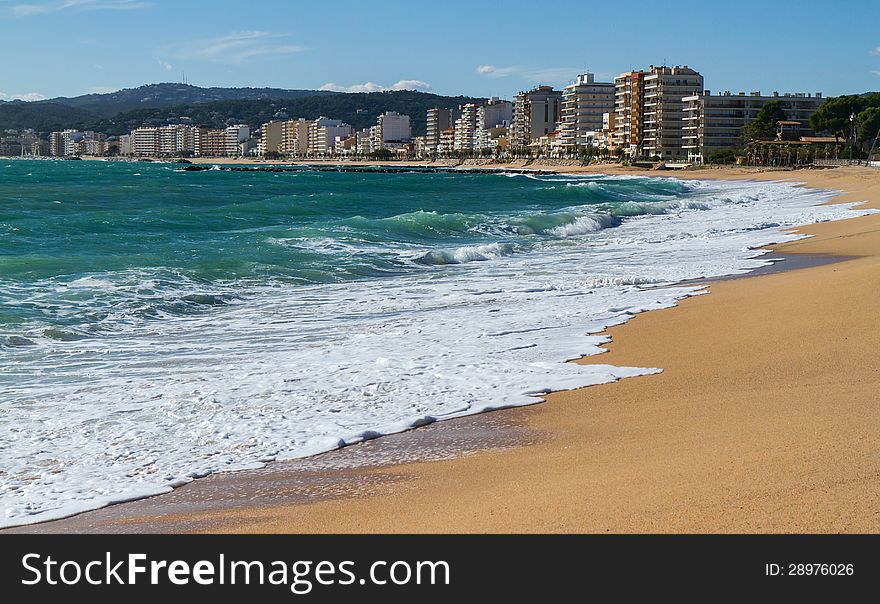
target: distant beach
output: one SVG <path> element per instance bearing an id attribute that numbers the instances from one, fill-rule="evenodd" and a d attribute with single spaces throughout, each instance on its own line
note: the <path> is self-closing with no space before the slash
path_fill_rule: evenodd
<path id="1" fill-rule="evenodd" d="M 119 505 L 65 520 L 15 530 L 80 530 L 314 532 L 608 532 L 801 532 L 878 531 L 876 508 L 880 493 L 873 466 L 880 444 L 873 428 L 879 423 L 874 398 L 880 379 L 873 353 L 880 339 L 874 319 L 878 270 L 878 215 L 799 228 L 814 237 L 772 247 L 781 255 L 814 254 L 839 258 L 838 262 L 711 284 L 710 295 L 684 299 L 676 308 L 639 315 L 624 326 L 609 328 L 611 352 L 578 363 L 662 368 L 664 373 L 549 395 L 545 404 L 461 419 L 351 447 L 303 462 L 280 462 L 259 470 L 217 474 L 155 498 Z M 764 180 L 789 179 L 813 188 L 845 192 L 834 202 L 870 201 L 867 207 L 880 208 L 880 170 L 846 169 L 763 173 L 748 169 L 703 169 L 674 173 L 680 178 Z M 636 173 L 625 168 L 563 167 L 559 171 Z"/>

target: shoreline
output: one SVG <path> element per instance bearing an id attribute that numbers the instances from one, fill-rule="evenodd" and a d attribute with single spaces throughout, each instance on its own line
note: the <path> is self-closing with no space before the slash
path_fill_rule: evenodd
<path id="1" fill-rule="evenodd" d="M 346 523 L 332 523 L 328 525 L 310 518 L 303 522 L 294 522 L 276 518 L 288 511 L 293 518 L 308 514 L 305 510 L 318 512 L 315 517 L 325 514 L 331 514 L 331 517 L 339 519 L 332 511 L 341 507 L 348 510 L 348 514 L 352 514 L 350 507 L 363 506 L 359 514 L 346 517 L 351 521 L 357 521 L 358 516 L 362 519 L 371 518 L 378 520 L 388 514 L 380 515 L 377 519 L 374 514 L 376 502 L 388 497 L 406 499 L 411 490 L 416 493 L 433 488 L 429 485 L 422 484 L 423 476 L 419 473 L 433 474 L 440 471 L 438 467 L 465 465 L 471 460 L 470 467 L 478 466 L 486 470 L 485 464 L 477 461 L 499 456 L 513 457 L 518 453 L 539 447 L 554 447 L 553 443 L 558 443 L 560 430 L 566 431 L 564 426 L 553 425 L 548 427 L 537 427 L 537 434 L 542 434 L 539 444 L 518 442 L 513 445 L 507 444 L 496 447 L 475 446 L 461 454 L 441 456 L 442 461 L 432 461 L 428 459 L 404 460 L 403 466 L 397 463 L 379 465 L 373 464 L 353 469 L 352 480 L 363 482 L 365 478 L 378 480 L 378 487 L 363 494 L 356 499 L 334 495 L 326 497 L 318 496 L 313 500 L 317 502 L 300 501 L 291 506 L 289 502 L 285 505 L 268 504 L 237 507 L 231 510 L 196 510 L 185 519 L 178 513 L 172 513 L 172 509 L 166 509 L 160 514 L 166 518 L 172 514 L 174 522 L 183 522 L 186 530 L 203 530 L 222 531 L 231 530 L 278 531 L 282 532 L 303 530 L 307 532 L 327 530 L 331 531 L 368 531 L 377 530 L 370 526 L 358 524 L 354 527 Z M 660 378 L 656 377 L 636 378 L 604 386 L 596 386 L 574 391 L 555 393 L 549 396 L 546 403 L 536 406 L 494 412 L 488 416 L 502 415 L 506 418 L 515 418 L 512 425 L 531 433 L 537 426 L 533 420 L 537 416 L 553 413 L 545 412 L 545 408 L 556 406 L 556 401 L 580 397 L 591 399 L 590 394 L 597 389 L 607 389 L 618 388 L 631 382 L 643 383 L 649 380 Z M 701 169 L 689 171 L 663 172 L 626 169 L 618 173 L 637 175 L 682 177 L 686 172 L 690 178 L 709 179 L 714 177 L 708 174 L 720 173 L 724 176 L 714 176 L 727 179 L 741 178 L 752 180 L 780 180 L 776 171 L 767 173 L 742 169 Z M 37 525 L 27 525 L 11 530 L 26 532 L 30 529 L 39 529 L 43 527 L 48 529 L 67 530 L 63 526 L 66 522 L 70 529 L 75 530 L 70 524 L 78 519 L 88 521 L 87 515 L 98 515 L 105 510 L 113 511 L 109 516 L 117 516 L 111 519 L 111 524 L 130 527 L 140 523 L 140 529 L 144 530 L 144 523 L 132 517 L 125 518 L 124 509 L 136 507 L 139 502 L 128 504 L 120 504 L 92 512 L 88 512 L 65 520 L 53 521 Z M 643 318 L 662 314 L 666 316 L 673 313 L 683 314 L 686 308 L 695 305 L 693 297 L 679 302 L 676 308 L 638 316 L 631 320 L 629 324 L 621 327 L 612 328 L 609 332 L 615 334 L 615 340 L 612 346 L 611 357 L 622 356 L 627 357 L 635 351 L 628 350 L 629 346 L 618 344 L 618 333 L 626 334 L 628 330 L 636 330 L 635 324 L 652 320 Z M 489 523 L 482 529 L 477 526 L 462 526 L 452 521 L 458 517 L 446 518 L 447 522 L 435 522 L 432 529 L 410 524 L 401 526 L 399 530 L 405 532 L 438 531 L 443 532 L 461 530 L 469 531 L 498 530 L 493 524 Z M 780 270 L 770 271 L 768 275 L 754 277 L 754 280 L 772 280 L 786 274 L 816 271 L 837 270 L 832 268 L 840 265 L 826 262 L 796 271 L 785 271 L 785 266 Z M 608 360 L 608 353 L 599 357 L 589 357 L 581 361 L 588 364 L 593 361 L 618 365 L 653 366 L 667 367 L 661 356 L 655 363 Z M 850 253 L 854 250 L 843 250 L 848 253 L 841 253 L 832 246 L 832 248 L 809 252 L 822 255 L 859 257 L 854 260 L 850 258 L 842 260 L 841 264 L 857 263 L 865 259 L 864 254 Z M 561 172 L 584 173 L 589 172 L 613 173 L 606 164 L 569 170 L 564 167 L 557 169 Z M 814 239 L 809 239 L 773 247 L 777 249 L 785 248 L 785 253 L 797 253 L 805 248 L 798 243 L 817 241 Z M 871 216 L 835 223 L 826 223 L 804 228 L 799 231 L 809 232 L 816 228 L 868 220 L 876 217 Z M 520 521 L 510 523 L 499 530 L 529 531 L 533 525 Z M 720 284 L 716 280 L 712 281 L 713 294 L 716 286 L 723 289 L 736 286 L 736 282 L 750 275 L 737 275 L 735 280 L 730 283 Z M 228 476 L 238 474 L 237 478 L 243 478 L 245 474 L 261 473 L 266 474 L 278 473 L 271 470 L 266 472 L 258 470 L 239 473 L 224 473 Z M 170 497 L 173 493 L 139 501 L 147 502 L 155 502 L 161 499 Z M 391 528 L 387 525 L 380 525 L 379 530 L 398 530 L 396 526 Z M 816 175 L 815 171 L 795 172 L 792 174 Z M 453 422 L 441 422 L 445 425 L 464 421 L 464 417 Z M 101 521 L 91 528 L 102 530 Z M 873 207 L 878 207 L 877 198 L 872 197 Z M 708 299 L 710 304 L 715 295 L 699 297 Z M 161 524 L 158 517 L 153 516 L 154 524 Z M 182 494 L 188 486 L 174 491 Z M 880 180 L 880 172 L 876 172 L 874 180 Z M 203 483 L 209 479 L 203 479 L 189 484 Z M 141 520 L 147 520 L 146 526 L 149 526 L 149 518 L 141 516 Z M 383 442 L 394 437 L 388 436 L 377 442 Z M 403 434 L 417 434 L 421 430 L 416 430 Z M 248 489 L 247 485 L 238 484 L 238 488 Z M 289 462 L 277 462 L 271 466 L 276 469 L 276 464 L 284 464 Z M 755 177 L 762 174 L 774 178 Z M 616 350 L 619 346 L 624 349 L 618 354 Z M 110 525 L 104 524 L 102 529 L 107 530 Z M 485 415 L 469 416 L 475 418 L 481 418 Z M 575 530 L 580 530 L 570 525 L 564 525 Z M 822 176 L 828 176 L 828 172 L 822 171 Z M 201 517 L 201 526 L 195 516 Z M 369 443 L 355 447 L 368 447 Z M 339 451 L 345 451 L 354 448 L 349 447 Z M 547 527 L 545 518 L 542 526 Z M 843 198 L 834 201 L 848 201 Z M 704 527 L 704 530 L 711 530 L 711 527 Z M 446 493 L 445 497 L 450 498 L 450 494 Z M 545 169 L 544 165 L 536 168 Z M 876 531 L 878 526 L 872 525 Z M 439 494 L 434 490 L 433 495 Z M 799 248 L 793 250 L 788 247 Z M 440 504 L 433 504 L 434 508 Z M 219 519 L 218 514 L 224 516 Z M 850 172 L 854 169 L 845 169 Z M 244 483 L 249 482 L 245 478 Z"/>

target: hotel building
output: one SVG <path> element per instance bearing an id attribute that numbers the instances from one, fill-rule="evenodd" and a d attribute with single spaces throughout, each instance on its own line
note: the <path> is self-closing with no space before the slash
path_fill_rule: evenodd
<path id="1" fill-rule="evenodd" d="M 707 91 L 701 94 L 684 97 L 683 148 L 687 155 L 688 161 L 702 163 L 715 152 L 743 147 L 742 128 L 754 120 L 760 110 L 769 102 L 778 101 L 788 120 L 800 124 L 795 138 L 813 135 L 809 122 L 810 116 L 817 111 L 824 99 L 822 94 L 788 93 L 781 95 L 776 92 L 769 96 L 765 96 L 758 92 L 732 94 L 728 91 L 715 95 Z"/>
<path id="2" fill-rule="evenodd" d="M 268 153 L 283 153 L 283 134 L 285 122 L 280 120 L 274 120 L 261 125 L 261 136 L 257 147 L 259 155 L 264 156 Z"/>
<path id="3" fill-rule="evenodd" d="M 390 111 L 379 116 L 377 124 L 380 130 L 382 143 L 397 142 L 409 142 L 412 137 L 410 118 L 408 115 L 403 115 Z"/>
<path id="4" fill-rule="evenodd" d="M 687 153 L 683 148 L 684 124 L 684 98 L 703 92 L 703 76 L 687 66 L 665 67 L 651 66 L 644 78 L 644 137 L 643 154 L 650 157 L 658 157 L 662 160 L 675 160 L 686 159 Z"/>
<path id="5" fill-rule="evenodd" d="M 518 93 L 513 101 L 513 117 L 509 137 L 509 146 L 513 149 L 525 149 L 534 141 L 554 131 L 560 115 L 562 92 L 555 90 L 550 86 L 540 86 L 531 90 Z"/>
<path id="6" fill-rule="evenodd" d="M 503 101 L 494 96 L 487 103 L 477 108 L 477 122 L 474 140 L 474 150 L 497 149 L 499 140 L 506 135 L 513 118 L 513 104 L 508 101 Z"/>
<path id="7" fill-rule="evenodd" d="M 470 103 L 460 107 L 461 116 L 455 121 L 454 128 L 454 138 L 453 147 L 454 151 L 470 151 L 474 149 L 474 145 L 477 126 L 477 117 L 478 109 L 477 105 Z"/>
<path id="8" fill-rule="evenodd" d="M 309 124 L 308 141 L 308 153 L 322 155 L 333 152 L 337 139 L 346 139 L 352 135 L 352 127 L 344 123 L 340 120 L 332 119 L 325 117 L 320 117 L 319 119 Z"/>
<path id="9" fill-rule="evenodd" d="M 446 109 L 434 108 L 427 111 L 427 125 L 425 146 L 428 154 L 433 155 L 437 153 L 440 144 L 441 134 L 443 131 L 453 127 L 457 117 L 455 109 Z"/>
<path id="10" fill-rule="evenodd" d="M 225 156 L 233 157 L 241 155 L 241 144 L 249 140 L 250 136 L 250 128 L 246 125 L 241 124 L 229 126 L 225 129 Z"/>
<path id="11" fill-rule="evenodd" d="M 227 146 L 227 132 L 223 129 L 215 129 L 204 127 L 195 127 L 193 132 L 194 136 L 194 152 L 196 156 L 209 157 L 221 157 L 226 154 Z"/>
<path id="12" fill-rule="evenodd" d="M 131 132 L 131 142 L 132 154 L 136 156 L 147 156 L 152 157 L 158 155 L 160 144 L 159 127 L 141 127 Z"/>
<path id="13" fill-rule="evenodd" d="M 296 120 L 290 120 L 283 123 L 282 132 L 281 152 L 286 155 L 293 156 L 305 156 L 309 149 L 309 133 L 312 122 L 301 118 Z"/>
<path id="14" fill-rule="evenodd" d="M 593 143 L 597 132 L 601 132 L 603 124 L 603 115 L 615 109 L 615 83 L 595 82 L 593 73 L 586 73 L 578 76 L 576 81 L 563 89 L 559 124 L 557 128 L 560 148 L 564 152 L 569 153 L 576 152 L 579 148 Z"/>
<path id="15" fill-rule="evenodd" d="M 631 157 L 638 156 L 644 141 L 644 115 L 643 111 L 644 83 L 645 72 L 641 71 L 631 71 L 619 75 L 615 80 L 614 129 L 614 134 L 612 140 L 614 149 L 623 149 L 625 153 Z"/>

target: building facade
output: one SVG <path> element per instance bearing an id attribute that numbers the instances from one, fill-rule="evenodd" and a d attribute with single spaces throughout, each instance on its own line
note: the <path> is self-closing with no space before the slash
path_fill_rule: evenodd
<path id="1" fill-rule="evenodd" d="M 460 107 L 460 117 L 455 121 L 454 128 L 454 134 L 453 151 L 470 151 L 474 149 L 474 145 L 477 128 L 477 118 L 478 108 L 476 104 L 466 104 Z"/>
<path id="2" fill-rule="evenodd" d="M 592 73 L 578 75 L 576 81 L 563 89 L 559 124 L 557 128 L 559 139 L 559 145 L 563 153 L 576 153 L 579 148 L 592 145 L 597 132 L 601 132 L 603 124 L 603 115 L 613 111 L 615 106 L 615 83 L 596 82 Z"/>
<path id="3" fill-rule="evenodd" d="M 432 108 L 427 111 L 427 121 L 425 143 L 426 153 L 430 155 L 435 155 L 438 151 L 440 143 L 442 132 L 454 126 L 455 119 L 457 118 L 455 109 L 450 109 Z"/>
<path id="4" fill-rule="evenodd" d="M 797 138 L 814 135 L 809 125 L 809 117 L 817 111 L 824 99 L 822 94 L 792 93 L 780 94 L 775 92 L 771 95 L 765 96 L 758 92 L 732 94 L 728 91 L 716 95 L 706 92 L 684 98 L 684 123 L 683 147 L 690 162 L 704 163 L 713 153 L 743 147 L 742 132 L 744 127 L 754 120 L 760 110 L 769 102 L 778 101 L 789 122 L 799 125 L 795 133 Z"/>
<path id="5" fill-rule="evenodd" d="M 619 75 L 615 80 L 614 131 L 612 142 L 615 150 L 621 150 L 628 156 L 635 157 L 639 155 L 644 141 L 644 81 L 645 71 L 631 71 Z"/>
<path id="6" fill-rule="evenodd" d="M 296 120 L 289 120 L 283 123 L 282 132 L 281 152 L 286 155 L 291 156 L 304 156 L 308 153 L 309 147 L 309 135 L 312 122 L 301 118 Z"/>
<path id="7" fill-rule="evenodd" d="M 225 150 L 224 155 L 231 157 L 239 156 L 241 153 L 241 144 L 249 140 L 250 136 L 250 129 L 248 125 L 241 124 L 229 126 L 225 129 Z"/>
<path id="8" fill-rule="evenodd" d="M 377 124 L 381 131 L 381 143 L 398 142 L 409 142 L 412 137 L 410 118 L 408 115 L 403 115 L 390 111 L 379 116 Z"/>
<path id="9" fill-rule="evenodd" d="M 703 76 L 687 66 L 663 67 L 651 66 L 644 78 L 644 136 L 643 155 L 650 157 L 655 157 L 661 160 L 686 160 L 687 154 L 683 147 L 685 118 L 684 99 L 703 92 Z"/>
<path id="10" fill-rule="evenodd" d="M 333 153 L 337 139 L 344 139 L 349 138 L 352 134 L 352 127 L 339 120 L 322 117 L 309 124 L 308 145 L 308 154 L 321 155 Z"/>
<path id="11" fill-rule="evenodd" d="M 285 122 L 280 120 L 274 120 L 261 125 L 261 135 L 257 149 L 258 154 L 265 157 L 268 153 L 279 154 L 283 153 L 283 133 Z"/>
<path id="12" fill-rule="evenodd" d="M 474 150 L 497 150 L 500 141 L 506 136 L 513 117 L 513 103 L 501 100 L 494 96 L 485 104 L 477 107 L 477 122 L 474 140 Z"/>
<path id="13" fill-rule="evenodd" d="M 559 119 L 562 96 L 562 92 L 555 90 L 550 86 L 540 86 L 531 90 L 518 93 L 513 101 L 513 117 L 509 137 L 509 146 L 515 150 L 527 148 L 534 141 L 553 132 Z"/>
<path id="14" fill-rule="evenodd" d="M 221 157 L 226 155 L 227 147 L 227 133 L 225 129 L 215 129 L 201 126 L 194 128 L 194 155 L 204 157 Z"/>

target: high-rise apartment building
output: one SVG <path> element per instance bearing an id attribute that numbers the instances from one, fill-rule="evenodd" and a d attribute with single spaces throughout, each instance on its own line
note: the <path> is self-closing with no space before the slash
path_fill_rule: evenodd
<path id="1" fill-rule="evenodd" d="M 531 90 L 518 93 L 513 101 L 513 119 L 510 130 L 509 139 L 509 144 L 512 149 L 520 149 L 528 147 L 533 141 L 554 131 L 559 118 L 562 95 L 561 91 L 554 90 L 551 86 L 540 86 Z"/>
<path id="2" fill-rule="evenodd" d="M 258 154 L 264 156 L 268 153 L 283 153 L 283 133 L 285 122 L 280 120 L 274 120 L 261 125 L 261 134 L 258 145 Z"/>
<path id="3" fill-rule="evenodd" d="M 304 156 L 308 153 L 309 147 L 309 135 L 312 122 L 301 118 L 296 120 L 290 120 L 283 123 L 282 135 L 281 152 L 290 156 Z"/>
<path id="4" fill-rule="evenodd" d="M 226 135 L 225 148 L 225 156 L 234 157 L 241 155 L 241 144 L 249 140 L 250 136 L 250 129 L 248 125 L 239 124 L 226 127 L 225 131 Z"/>
<path id="5" fill-rule="evenodd" d="M 456 119 L 457 119 L 456 110 L 450 109 L 432 108 L 427 111 L 427 124 L 425 145 L 426 151 L 429 155 L 433 155 L 437 153 L 440 144 L 441 136 L 443 131 L 453 127 Z"/>
<path id="6" fill-rule="evenodd" d="M 687 152 L 683 149 L 684 123 L 684 98 L 701 93 L 703 89 L 703 76 L 687 66 L 665 67 L 651 66 L 644 78 L 644 137 L 643 154 L 649 157 L 656 157 L 662 160 L 678 160 L 687 158 Z"/>
<path id="7" fill-rule="evenodd" d="M 337 139 L 344 139 L 352 136 L 352 127 L 339 120 L 322 117 L 309 124 L 308 145 L 308 153 L 321 155 L 333 152 Z"/>
<path id="8" fill-rule="evenodd" d="M 567 153 L 576 152 L 579 148 L 592 143 L 602 129 L 603 114 L 613 111 L 615 106 L 615 83 L 595 82 L 593 73 L 586 73 L 578 76 L 576 81 L 563 89 L 559 124 L 557 128 L 560 148 Z"/>
<path id="9" fill-rule="evenodd" d="M 227 154 L 227 133 L 225 129 L 216 129 L 204 127 L 196 127 L 193 132 L 194 136 L 194 155 L 204 157 L 221 157 Z"/>
<path id="10" fill-rule="evenodd" d="M 628 156 L 635 157 L 639 155 L 644 141 L 644 81 L 645 71 L 631 71 L 619 75 L 615 80 L 614 131 L 612 142 L 614 148 L 623 150 Z"/>
<path id="11" fill-rule="evenodd" d="M 396 113 L 398 112 L 389 111 L 379 116 L 377 124 L 381 130 L 381 143 L 400 142 L 408 142 L 412 139 L 412 134 L 409 116 Z"/>
<path id="12" fill-rule="evenodd" d="M 513 118 L 513 104 L 508 101 L 503 101 L 494 96 L 485 105 L 480 105 L 477 109 L 476 131 L 474 139 L 474 149 L 478 150 L 493 149 L 497 148 L 499 139 L 506 135 Z"/>
<path id="13" fill-rule="evenodd" d="M 469 151 L 474 149 L 474 144 L 477 127 L 477 110 L 478 108 L 476 104 L 466 104 L 460 107 L 460 117 L 455 121 L 454 128 L 454 140 L 453 147 L 455 151 Z"/>

